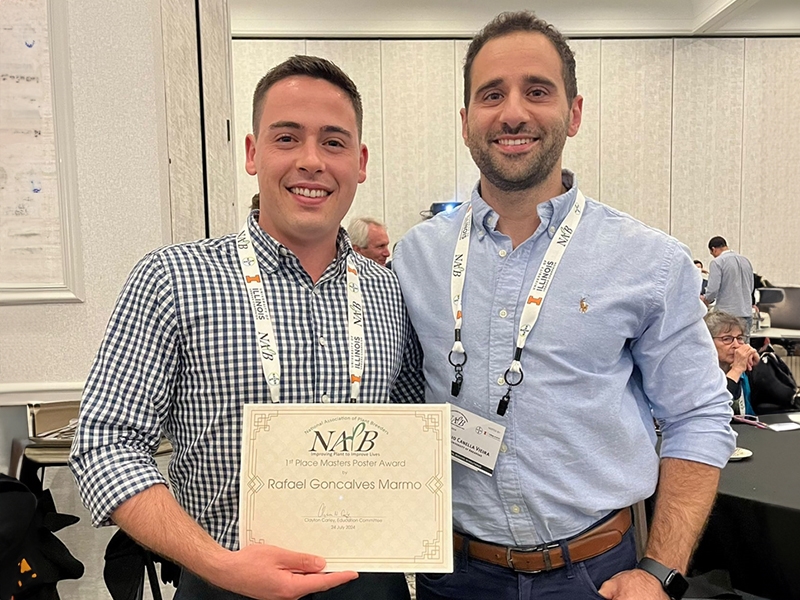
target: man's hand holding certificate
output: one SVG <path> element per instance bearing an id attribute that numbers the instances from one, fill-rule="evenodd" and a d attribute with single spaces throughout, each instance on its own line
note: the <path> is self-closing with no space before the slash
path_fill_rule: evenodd
<path id="1" fill-rule="evenodd" d="M 240 502 L 240 529 L 242 545 L 262 543 L 323 556 L 327 561 L 326 570 L 351 570 L 367 572 L 452 572 L 452 545 L 449 405 L 394 405 L 390 404 L 282 405 L 246 405 L 245 409 Z"/>

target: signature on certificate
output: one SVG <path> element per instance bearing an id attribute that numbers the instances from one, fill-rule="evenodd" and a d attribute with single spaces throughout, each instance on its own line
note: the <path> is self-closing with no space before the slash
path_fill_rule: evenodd
<path id="1" fill-rule="evenodd" d="M 348 510 L 344 509 L 333 511 L 328 511 L 324 503 L 320 505 L 318 512 L 316 516 L 319 517 L 341 517 L 348 518 L 352 516 Z"/>

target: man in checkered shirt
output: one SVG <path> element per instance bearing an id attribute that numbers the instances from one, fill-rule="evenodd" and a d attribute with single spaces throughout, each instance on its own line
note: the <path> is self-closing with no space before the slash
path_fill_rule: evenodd
<path id="1" fill-rule="evenodd" d="M 270 402 L 270 387 L 265 377 L 243 271 L 246 261 L 237 255 L 237 235 L 170 246 L 151 252 L 135 267 L 120 296 L 87 381 L 70 464 L 95 526 L 116 524 L 143 545 L 185 567 L 175 599 L 296 598 L 311 594 L 316 599 L 366 598 L 391 600 L 409 598 L 403 574 L 323 573 L 324 559 L 267 545 L 238 546 L 239 471 L 243 404 Z M 282 371 L 278 398 L 285 403 L 348 402 L 350 398 L 347 262 L 355 266 L 364 304 L 364 367 L 359 402 L 421 401 L 423 394 L 420 372 L 401 368 L 404 361 L 416 363 L 417 346 L 393 272 L 355 254 L 340 224 L 366 174 L 367 149 L 361 142 L 362 103 L 355 85 L 338 67 L 323 59 L 297 55 L 271 70 L 258 85 L 254 94 L 253 131 L 246 139 L 246 172 L 259 178 L 260 211 L 252 212 L 247 222 L 274 329 Z M 174 499 L 152 458 L 163 433 L 175 447 L 169 469 Z"/>

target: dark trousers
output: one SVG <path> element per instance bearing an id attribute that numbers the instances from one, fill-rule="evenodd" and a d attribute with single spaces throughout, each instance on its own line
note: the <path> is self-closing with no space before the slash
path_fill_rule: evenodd
<path id="1" fill-rule="evenodd" d="M 324 592 L 304 596 L 303 600 L 411 600 L 404 574 L 398 573 L 386 574 L 382 573 L 360 573 L 358 579 Z M 173 600 L 247 600 L 246 597 L 217 588 L 205 582 L 191 573 L 184 571 L 181 576 L 177 591 Z"/>
<path id="2" fill-rule="evenodd" d="M 563 567 L 547 572 L 527 574 L 467 557 L 460 553 L 455 554 L 455 568 L 453 574 L 417 574 L 416 583 L 417 600 L 596 600 L 601 597 L 597 589 L 616 573 L 634 568 L 636 564 L 634 531 L 631 526 L 619 545 L 596 557 L 575 564 L 569 560 L 565 542 L 561 544 L 567 564 Z"/>

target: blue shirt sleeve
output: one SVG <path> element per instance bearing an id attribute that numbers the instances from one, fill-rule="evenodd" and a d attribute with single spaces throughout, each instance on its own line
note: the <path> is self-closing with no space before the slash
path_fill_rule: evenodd
<path id="1" fill-rule="evenodd" d="M 712 339 L 702 318 L 706 310 L 696 293 L 696 268 L 687 249 L 673 240 L 672 248 L 663 261 L 659 278 L 663 283 L 659 295 L 654 298 L 643 330 L 631 347 L 635 362 L 641 373 L 643 389 L 663 433 L 661 456 L 699 462 L 722 468 L 735 448 L 735 435 L 730 426 L 732 411 L 724 374 L 719 367 Z M 688 380 L 694 385 L 685 385 Z"/>

